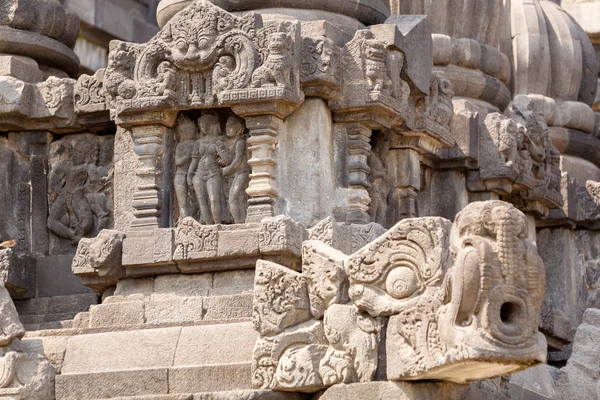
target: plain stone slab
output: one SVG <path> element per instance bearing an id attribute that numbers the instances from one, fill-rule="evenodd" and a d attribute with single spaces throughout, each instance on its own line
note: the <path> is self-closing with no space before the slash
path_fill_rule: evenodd
<path id="1" fill-rule="evenodd" d="M 215 272 L 213 277 L 212 288 L 210 291 L 210 296 L 237 294 L 246 291 L 252 291 L 254 287 L 254 275 L 255 271 L 253 269 L 249 270 L 235 270 L 231 271 Z"/>
<path id="2" fill-rule="evenodd" d="M 23 60 L 23 58 L 8 55 L 0 56 L 0 76 L 12 76 L 23 81 L 30 83 L 36 83 L 43 80 L 43 72 L 37 67 L 37 63 L 33 60 L 34 65 Z"/>
<path id="3" fill-rule="evenodd" d="M 144 324 L 144 303 L 140 301 L 133 302 L 128 302 L 109 304 L 104 304 L 96 306 L 92 306 L 90 309 L 90 327 L 108 327 L 117 326 L 140 325 Z"/>
<path id="4" fill-rule="evenodd" d="M 140 278 L 136 279 L 126 279 L 120 280 L 117 284 L 114 295 L 128 296 L 134 294 L 150 294 L 154 292 L 154 278 L 150 278 L 144 279 Z"/>
<path id="5" fill-rule="evenodd" d="M 252 358 L 252 351 L 259 334 L 253 329 L 252 322 L 230 324 L 195 326 L 182 328 L 173 363 L 173 367 L 249 363 Z"/>
<path id="6" fill-rule="evenodd" d="M 449 383 L 420 383 L 398 382 L 371 382 L 367 383 L 360 383 L 345 385 L 336 385 L 327 390 L 319 400 L 362 400 L 366 399 L 379 400 L 461 400 L 469 389 L 469 385 L 461 385 Z"/>
<path id="7" fill-rule="evenodd" d="M 166 300 L 151 300 L 145 303 L 145 324 L 182 323 L 199 322 L 202 320 L 203 308 L 203 297 L 185 298 L 180 297 Z"/>
<path id="8" fill-rule="evenodd" d="M 194 395 L 193 400 L 300 400 L 305 399 L 304 395 L 298 393 L 269 391 L 249 390 L 242 390 L 240 391 L 205 393 L 199 393 Z"/>
<path id="9" fill-rule="evenodd" d="M 162 275 L 155 278 L 154 293 L 159 294 L 165 294 L 179 296 L 205 296 L 211 287 L 213 278 L 211 273 L 207 273 L 203 274 L 192 274 L 188 275 L 184 274 L 180 274 Z"/>
<path id="10" fill-rule="evenodd" d="M 251 388 L 251 363 L 246 363 L 223 365 L 212 365 L 196 367 L 182 367 L 169 369 L 168 382 L 169 380 L 169 393 L 180 393 L 218 391 L 227 391 Z"/>
<path id="11" fill-rule="evenodd" d="M 164 394 L 168 393 L 168 373 L 166 369 L 147 369 L 145 370 L 119 371 L 117 372 L 98 372 L 91 374 L 82 374 L 60 375 L 56 377 L 56 396 L 57 400 L 77 400 L 100 399 L 112 398 L 122 396 L 130 396 Z"/>
<path id="12" fill-rule="evenodd" d="M 204 303 L 204 320 L 208 320 L 225 321 L 233 319 L 246 318 L 250 318 L 252 314 L 253 293 L 245 293 L 247 294 L 242 294 L 227 296 L 218 296 L 205 298 Z"/>
<path id="13" fill-rule="evenodd" d="M 67 348 L 62 375 L 75 374 L 88 374 L 112 371 L 117 371 L 141 369 L 165 368 L 172 367 L 180 334 L 181 328 L 168 328 L 104 333 L 88 335 L 75 336 L 70 339 Z M 200 336 L 193 338 L 197 341 Z"/>

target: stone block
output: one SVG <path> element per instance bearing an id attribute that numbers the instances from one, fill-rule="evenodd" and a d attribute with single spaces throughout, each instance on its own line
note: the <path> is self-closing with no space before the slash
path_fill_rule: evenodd
<path id="1" fill-rule="evenodd" d="M 184 296 L 188 297 L 199 296 L 205 296 L 208 292 L 212 285 L 212 273 L 205 273 L 203 274 L 177 274 L 163 275 L 156 277 L 154 287 L 154 293 L 161 296 L 165 295 Z"/>
<path id="2" fill-rule="evenodd" d="M 218 365 L 208 365 L 197 367 L 178 367 L 169 369 L 169 393 L 178 393 L 224 391 L 229 391 L 243 389 L 249 389 L 251 386 L 251 370 L 250 363 L 242 363 L 238 364 Z"/>
<path id="3" fill-rule="evenodd" d="M 155 229 L 151 231 L 129 232 L 123 243 L 123 247 L 122 264 L 128 267 L 134 267 L 150 264 L 167 264 L 172 262 L 173 246 L 174 242 L 173 229 Z"/>
<path id="4" fill-rule="evenodd" d="M 245 229 L 243 230 L 221 230 L 218 234 L 218 257 L 248 256 L 260 254 L 258 236 L 259 238 L 259 229 Z"/>
<path id="5" fill-rule="evenodd" d="M 75 329 L 88 328 L 90 327 L 90 313 L 88 312 L 81 312 L 83 313 L 79 313 L 74 317 L 73 322 L 73 328 Z"/>
<path id="6" fill-rule="evenodd" d="M 456 400 L 461 399 L 469 390 L 469 385 L 460 385 L 449 383 L 431 383 L 425 382 L 421 383 L 403 382 L 370 382 L 368 383 L 359 383 L 347 385 L 336 385 L 327 390 L 320 398 L 320 400 L 360 400 L 367 399 L 390 400 L 402 399 L 403 400 L 437 400 L 441 399 Z"/>
<path id="7" fill-rule="evenodd" d="M 24 338 L 21 342 L 22 348 L 24 352 L 44 355 L 56 369 L 58 374 L 61 371 L 64 360 L 65 353 L 69 337 L 67 336 L 44 336 L 46 337 Z"/>
<path id="8" fill-rule="evenodd" d="M 57 376 L 56 381 L 56 396 L 57 400 L 80 400 L 103 399 L 121 396 L 127 396 L 163 394 L 168 393 L 168 374 L 167 369 L 148 369 L 144 370 L 136 370 L 112 372 L 98 372 L 91 374 L 70 374 Z"/>
<path id="9" fill-rule="evenodd" d="M 91 305 L 98 304 L 99 299 L 99 295 L 95 294 L 86 294 L 66 296 L 57 296 L 50 298 L 48 309 L 48 312 L 52 314 L 74 314 L 88 310 Z"/>
<path id="10" fill-rule="evenodd" d="M 238 391 L 217 392 L 209 393 L 201 393 L 195 394 L 193 400 L 300 400 L 305 398 L 304 395 L 297 393 L 254 390 L 240 390 Z"/>
<path id="11" fill-rule="evenodd" d="M 11 295 L 12 299 L 28 299 L 35 297 L 36 287 L 36 259 L 27 255 L 15 255 L 12 249 L 2 249 L 0 252 L 0 279 Z"/>
<path id="12" fill-rule="evenodd" d="M 202 320 L 203 308 L 203 299 L 198 297 L 194 298 L 187 298 L 180 297 L 167 300 L 150 300 L 145 303 L 145 323 L 150 324 L 187 323 L 194 322 L 198 322 Z"/>
<path id="13" fill-rule="evenodd" d="M 306 226 L 311 226 L 333 211 L 333 204 L 330 197 L 334 190 L 335 176 L 333 145 L 333 127 L 331 113 L 325 100 L 316 98 L 307 98 L 300 108 L 293 113 L 285 122 L 285 134 L 279 139 L 278 150 L 279 156 L 288 161 L 281 165 L 277 178 L 281 197 L 286 199 L 286 214 L 296 221 Z M 302 165 L 311 165 L 315 168 L 298 168 Z"/>
<path id="14" fill-rule="evenodd" d="M 36 61 L 28 58 L 9 55 L 0 55 L 0 76 L 11 76 L 27 83 L 35 83 L 43 81 L 43 73 L 39 68 Z"/>
<path id="15" fill-rule="evenodd" d="M 183 327 L 181 333 L 173 363 L 173 367 L 181 367 L 249 363 L 252 358 L 252 350 L 258 337 L 250 322 L 242 323 Z"/>
<path id="16" fill-rule="evenodd" d="M 19 312 L 20 316 L 27 315 L 42 315 L 48 313 L 50 305 L 51 298 L 47 297 L 42 298 L 38 298 L 26 300 L 18 300 L 14 302 L 18 312 Z"/>
<path id="17" fill-rule="evenodd" d="M 392 15 L 386 20 L 385 24 L 374 26 L 370 28 L 378 39 L 394 45 L 403 51 L 407 59 L 406 77 L 404 77 L 411 87 L 411 94 L 429 94 L 431 75 L 431 69 L 422 67 L 433 65 L 433 47 L 430 22 L 428 17 L 424 15 Z M 397 34 L 385 26 L 390 24 L 397 28 Z"/>
<path id="18" fill-rule="evenodd" d="M 209 297 L 205 298 L 203 307 L 204 309 L 204 319 L 207 320 L 224 321 L 243 318 L 250 318 L 252 314 L 253 293 L 246 293 L 248 294 L 243 294 Z"/>
<path id="19" fill-rule="evenodd" d="M 559 399 L 560 396 L 556 389 L 555 381 L 549 370 L 548 365 L 539 365 L 518 373 L 514 374 L 509 377 L 509 390 L 513 397 L 512 398 L 528 400 L 542 400 L 546 399 L 551 400 Z"/>
<path id="20" fill-rule="evenodd" d="M 144 303 L 140 301 L 136 302 L 126 302 L 114 304 L 104 304 L 90 307 L 90 327 L 96 328 L 99 327 L 114 327 L 119 326 L 142 325 L 144 322 Z"/>
<path id="21" fill-rule="evenodd" d="M 132 278 L 130 279 L 124 279 L 119 281 L 116 287 L 114 295 L 119 296 L 127 296 L 137 294 L 149 295 L 154 292 L 155 280 L 154 278 L 146 278 L 148 279 L 140 278 Z"/>
<path id="22" fill-rule="evenodd" d="M 73 255 L 62 255 L 58 256 L 47 256 L 38 258 L 36 271 L 37 281 L 37 297 L 44 297 L 63 296 L 77 294 L 94 294 L 92 290 L 84 286 L 80 278 L 74 275 L 71 270 Z"/>
<path id="23" fill-rule="evenodd" d="M 66 375 L 73 374 L 89 374 L 113 371 L 168 368 L 172 366 L 180 334 L 181 328 L 169 328 L 113 332 L 76 336 L 71 337 L 68 343 L 62 374 Z"/>
<path id="24" fill-rule="evenodd" d="M 254 282 L 254 269 L 250 270 L 239 270 L 215 272 L 213 276 L 212 288 L 210 291 L 210 296 L 230 295 L 253 290 Z"/>

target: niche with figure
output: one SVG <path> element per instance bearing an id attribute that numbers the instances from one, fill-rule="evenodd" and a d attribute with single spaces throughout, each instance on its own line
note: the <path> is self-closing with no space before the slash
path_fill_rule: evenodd
<path id="1" fill-rule="evenodd" d="M 176 127 L 175 168 L 174 186 L 179 219 L 190 217 L 205 225 L 236 223 L 245 223 L 248 204 L 248 197 L 246 192 L 250 178 L 250 168 L 248 164 L 247 134 L 244 120 L 227 110 L 209 110 L 209 111 L 181 113 L 178 118 Z"/>
<path id="2" fill-rule="evenodd" d="M 50 144 L 48 184 L 49 196 L 49 213 L 47 226 L 51 234 L 50 241 L 50 254 L 74 252 L 81 237 L 94 237 L 103 229 L 111 229 L 113 222 L 112 210 L 113 196 L 113 170 L 114 136 L 99 136 L 92 134 L 80 134 L 67 136 Z"/>

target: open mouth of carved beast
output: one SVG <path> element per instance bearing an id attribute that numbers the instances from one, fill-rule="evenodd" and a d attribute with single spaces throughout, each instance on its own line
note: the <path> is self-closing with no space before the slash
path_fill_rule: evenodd
<path id="1" fill-rule="evenodd" d="M 482 325 L 487 334 L 500 343 L 508 345 L 517 345 L 522 344 L 532 337 L 537 328 L 537 320 L 534 308 L 528 292 L 520 288 L 510 285 L 499 285 L 491 290 L 486 303 L 483 308 L 482 321 Z"/>

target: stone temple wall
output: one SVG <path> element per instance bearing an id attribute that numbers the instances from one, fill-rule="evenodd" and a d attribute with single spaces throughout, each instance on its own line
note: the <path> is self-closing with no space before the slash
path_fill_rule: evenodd
<path id="1" fill-rule="evenodd" d="M 163 0 L 159 1 L 5 0 L 0 7 L 0 399 L 56 400 L 393 399 L 600 399 L 598 342 L 600 338 L 600 115 L 595 111 L 598 68 L 592 27 L 579 25 L 557 2 L 546 0 L 333 0 Z M 105 68 L 83 65 L 78 57 L 87 40 L 91 49 L 107 48 Z"/>

